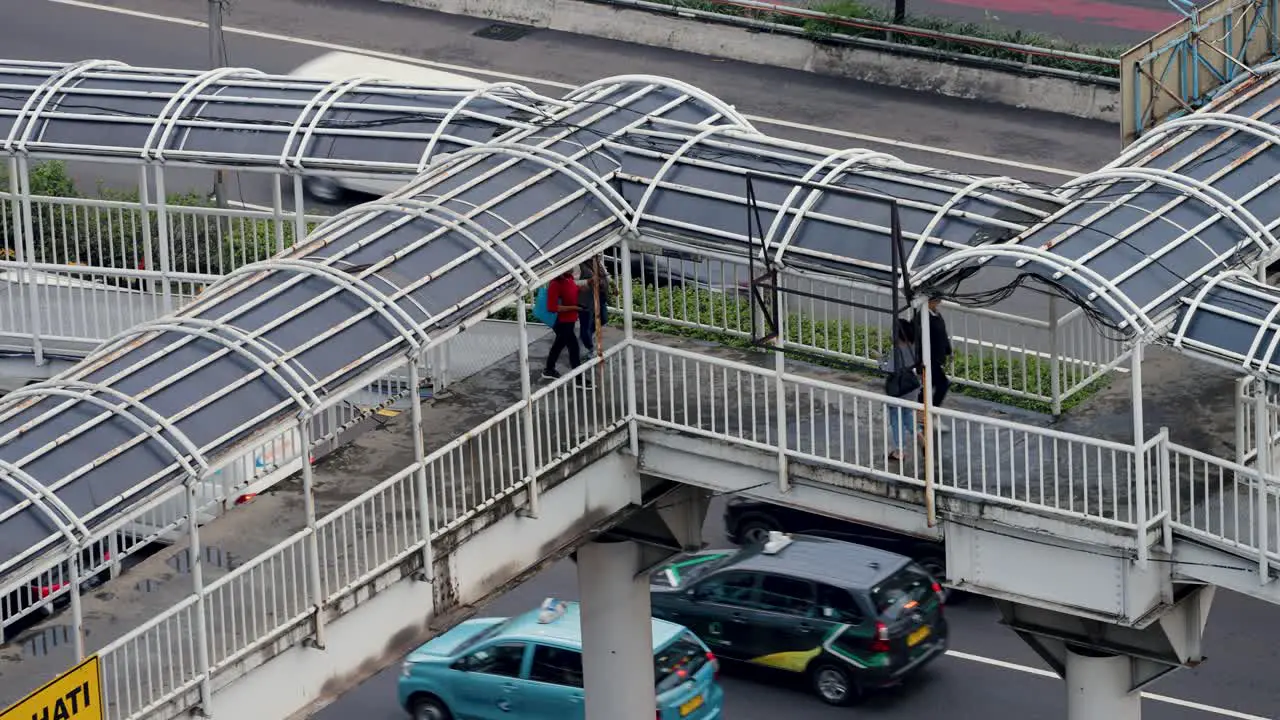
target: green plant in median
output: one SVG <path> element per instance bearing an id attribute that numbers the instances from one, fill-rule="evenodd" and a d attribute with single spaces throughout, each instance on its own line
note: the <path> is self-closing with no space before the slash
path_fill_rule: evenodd
<path id="1" fill-rule="evenodd" d="M 215 204 L 200 193 L 192 192 L 167 195 L 165 233 L 161 234 L 161 213 L 156 209 L 141 210 L 138 190 L 124 191 L 98 186 L 95 199 L 122 204 L 118 207 L 91 207 L 36 200 L 32 205 L 33 258 L 37 263 L 83 265 L 127 269 L 155 269 L 159 262 L 161 237 L 167 237 L 167 266 L 176 273 L 220 275 L 248 263 L 266 259 L 295 243 L 293 222 L 285 220 L 278 229 L 273 219 L 217 216 L 211 212 Z M 32 196 L 60 199 L 84 199 L 62 162 L 41 162 L 29 170 Z M 6 259 L 16 257 L 19 229 L 14 223 L 14 203 L 6 200 L 0 213 L 0 238 Z M 0 173 L 0 192 L 9 192 L 9 177 Z M 120 278 L 121 284 L 133 284 L 130 279 Z M 317 223 L 306 224 L 309 233 Z M 150 238 L 149 252 L 145 239 Z"/>
<path id="2" fill-rule="evenodd" d="M 887 32 L 882 28 L 858 27 L 858 21 L 887 24 L 892 23 L 892 14 L 873 5 L 855 0 L 835 0 L 811 6 L 811 10 L 831 15 L 831 19 L 821 19 L 786 13 L 755 10 L 712 0 L 658 0 L 664 4 L 735 17 L 744 17 L 802 29 L 814 39 L 826 39 L 835 35 L 884 40 Z M 1126 49 L 1122 46 L 1085 45 L 1023 30 L 909 14 L 900 25 L 995 42 L 1022 45 L 1111 59 L 1119 58 Z M 1028 53 L 975 43 L 958 42 L 899 32 L 892 39 L 898 44 L 979 57 L 1023 63 L 1028 62 Z M 1108 77 L 1119 77 L 1118 67 L 1108 64 L 1043 56 L 1033 60 L 1037 66 Z"/>

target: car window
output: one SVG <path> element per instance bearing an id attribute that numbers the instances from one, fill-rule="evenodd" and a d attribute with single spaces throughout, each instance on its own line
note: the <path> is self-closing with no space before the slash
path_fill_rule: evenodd
<path id="1" fill-rule="evenodd" d="M 461 662 L 461 668 L 469 672 L 519 678 L 525 650 L 525 643 L 500 643 L 481 649 L 465 657 Z"/>
<path id="2" fill-rule="evenodd" d="M 529 679 L 534 681 L 577 688 L 583 688 L 583 677 L 582 656 L 580 652 L 547 645 L 535 645 L 531 665 Z"/>
<path id="3" fill-rule="evenodd" d="M 864 615 L 851 593 L 845 590 L 826 585 L 819 585 L 816 604 L 819 617 L 836 622 L 856 625 L 863 621 Z"/>
<path id="4" fill-rule="evenodd" d="M 888 619 L 896 619 L 908 605 L 925 601 L 931 596 L 933 580 L 924 570 L 914 563 L 906 565 L 872 589 L 871 594 L 877 613 Z"/>
<path id="5" fill-rule="evenodd" d="M 712 577 L 697 586 L 697 596 L 701 599 L 706 601 L 730 605 L 744 606 L 751 606 L 754 602 L 758 577 L 755 573 L 737 572 L 732 572 Z"/>
<path id="6" fill-rule="evenodd" d="M 814 606 L 815 594 L 813 583 L 806 581 L 779 575 L 765 574 L 762 579 L 757 604 L 763 609 L 797 615 L 808 615 Z"/>
<path id="7" fill-rule="evenodd" d="M 656 688 L 659 694 L 678 686 L 690 679 L 709 661 L 709 654 L 705 647 L 690 632 L 685 632 L 657 652 L 654 657 Z"/>

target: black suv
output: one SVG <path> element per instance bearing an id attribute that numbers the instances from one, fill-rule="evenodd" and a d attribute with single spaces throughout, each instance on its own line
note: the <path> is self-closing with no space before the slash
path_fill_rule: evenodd
<path id="1" fill-rule="evenodd" d="M 882 528 L 743 497 L 731 497 L 722 516 L 728 540 L 739 546 L 763 542 L 770 531 L 819 536 L 852 542 L 904 555 L 914 560 L 942 583 L 946 581 L 945 546 L 940 542 L 916 537 Z M 957 605 L 968 598 L 964 593 L 944 587 L 945 601 Z"/>
<path id="2" fill-rule="evenodd" d="M 918 564 L 901 555 L 841 541 L 811 536 L 792 536 L 774 532 L 765 543 L 727 551 L 709 551 L 681 556 L 651 573 L 652 615 L 690 627 L 720 658 L 806 675 L 815 693 L 828 704 L 847 706 L 869 690 L 898 685 L 909 675 L 946 651 L 948 633 L 941 586 Z"/>

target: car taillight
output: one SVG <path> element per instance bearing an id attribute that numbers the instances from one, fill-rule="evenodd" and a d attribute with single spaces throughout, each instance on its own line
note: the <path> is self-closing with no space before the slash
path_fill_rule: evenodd
<path id="1" fill-rule="evenodd" d="M 237 506 L 245 504 L 252 501 L 257 497 L 257 493 L 249 493 L 247 494 L 243 494 L 237 497 L 234 503 Z"/>
<path id="2" fill-rule="evenodd" d="M 706 658 L 713 668 L 713 678 L 718 681 L 720 678 L 720 665 L 717 658 L 712 652 L 708 651 L 706 654 Z"/>
<path id="3" fill-rule="evenodd" d="M 945 597 L 942 586 L 936 581 L 932 583 L 931 588 L 936 595 L 940 604 L 945 602 Z"/>
<path id="4" fill-rule="evenodd" d="M 49 597 L 47 596 L 58 591 L 66 584 L 63 583 L 54 583 L 56 584 L 45 586 L 39 586 L 39 590 L 41 598 Z"/>
<path id="5" fill-rule="evenodd" d="M 887 626 L 881 622 L 877 622 L 875 639 L 871 642 L 871 651 L 877 653 L 886 653 L 890 651 L 889 638 L 889 634 Z"/>

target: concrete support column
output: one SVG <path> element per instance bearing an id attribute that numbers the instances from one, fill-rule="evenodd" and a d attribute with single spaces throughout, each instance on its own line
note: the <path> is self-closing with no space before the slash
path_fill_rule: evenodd
<path id="1" fill-rule="evenodd" d="M 633 542 L 590 542 L 577 550 L 578 581 L 581 600 L 585 709 L 585 717 L 613 720 L 652 720 L 655 714 L 656 700 L 649 582 L 646 575 L 636 576 L 642 564 L 641 546 Z"/>
<path id="2" fill-rule="evenodd" d="M 1130 690 L 1132 675 L 1129 657 L 1107 653 L 1069 645 L 1066 650 L 1065 677 L 1067 689 L 1067 720 L 1141 720 L 1141 701 L 1140 692 Z"/>

